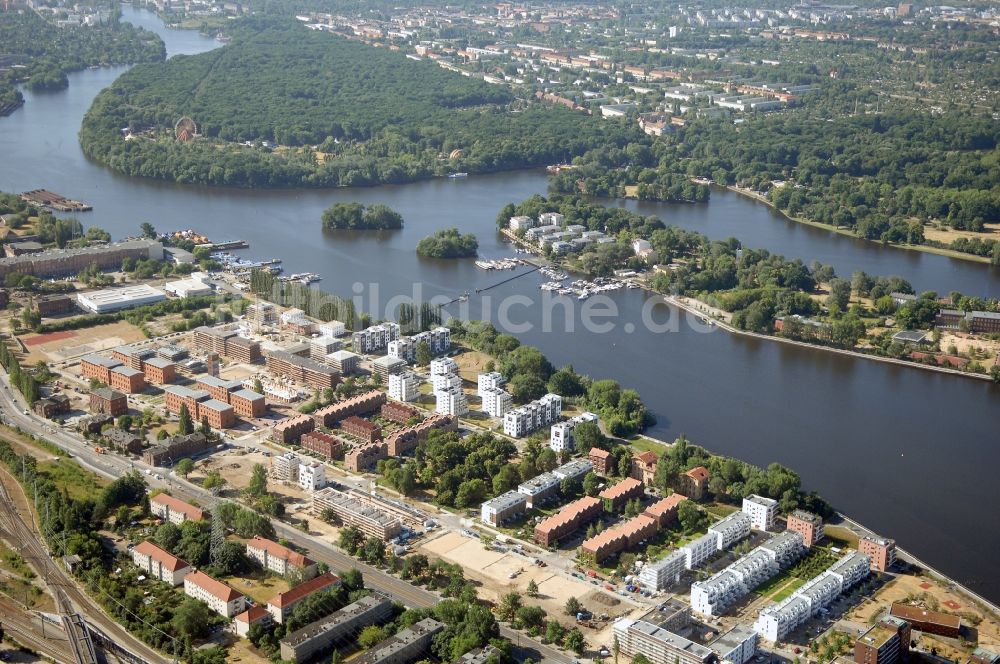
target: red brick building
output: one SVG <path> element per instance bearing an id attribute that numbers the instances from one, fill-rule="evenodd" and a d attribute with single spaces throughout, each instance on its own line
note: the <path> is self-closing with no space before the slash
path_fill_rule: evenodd
<path id="1" fill-rule="evenodd" d="M 120 365 L 109 370 L 109 385 L 116 390 L 129 394 L 140 393 L 146 389 L 146 382 L 143 372 L 124 365 Z"/>
<path id="2" fill-rule="evenodd" d="M 382 432 L 380 426 L 362 418 L 352 415 L 341 422 L 340 430 L 361 440 L 366 443 L 373 443 L 382 439 Z"/>
<path id="3" fill-rule="evenodd" d="M 127 413 L 128 408 L 127 397 L 124 393 L 105 387 L 101 387 L 90 392 L 90 413 L 101 413 L 116 417 Z"/>
<path id="4" fill-rule="evenodd" d="M 609 513 L 617 512 L 623 508 L 627 502 L 636 498 L 642 498 L 644 491 L 644 487 L 641 482 L 633 478 L 626 478 L 620 482 L 603 490 L 598 496 L 602 501 L 605 511 Z"/>
<path id="5" fill-rule="evenodd" d="M 303 414 L 294 417 L 285 419 L 274 425 L 271 435 L 272 440 L 285 444 L 289 444 L 298 441 L 303 434 L 314 430 L 315 426 L 314 420 L 308 415 Z"/>
<path id="6" fill-rule="evenodd" d="M 301 435 L 300 445 L 305 449 L 330 459 L 342 459 L 344 455 L 344 441 L 337 437 L 318 431 L 314 430 Z"/>
<path id="7" fill-rule="evenodd" d="M 236 418 L 234 410 L 229 404 L 215 399 L 210 399 L 198 403 L 196 422 L 206 418 L 211 427 L 219 429 L 232 427 L 236 423 Z"/>
<path id="8" fill-rule="evenodd" d="M 677 522 L 677 515 L 680 504 L 688 499 L 687 497 L 679 493 L 675 493 L 647 507 L 643 513 L 651 518 L 656 520 L 660 528 L 665 528 Z"/>
<path id="9" fill-rule="evenodd" d="M 409 452 L 416 448 L 420 441 L 426 438 L 431 431 L 438 430 L 453 431 L 457 429 L 458 419 L 451 416 L 437 414 L 413 426 L 402 429 L 392 433 L 386 440 L 388 456 L 400 456 Z"/>
<path id="10" fill-rule="evenodd" d="M 599 448 L 595 447 L 590 450 L 588 457 L 593 466 L 595 474 L 606 476 L 608 475 L 611 457 L 610 452 Z"/>
<path id="11" fill-rule="evenodd" d="M 375 412 L 388 401 L 385 393 L 377 390 L 373 390 L 347 400 L 331 404 L 319 409 L 312 414 L 317 425 L 329 428 L 333 426 L 338 422 L 352 416 L 357 416 Z"/>
<path id="12" fill-rule="evenodd" d="M 412 417 L 421 417 L 421 411 L 415 407 L 398 401 L 389 401 L 381 406 L 380 414 L 384 418 L 390 421 L 398 424 L 405 425 Z"/>
<path id="13" fill-rule="evenodd" d="M 121 361 L 94 354 L 85 356 L 81 360 L 81 375 L 87 378 L 93 378 L 105 384 L 110 384 L 110 373 L 111 369 L 121 365 Z"/>
<path id="14" fill-rule="evenodd" d="M 895 541 L 891 539 L 874 536 L 865 536 L 860 539 L 858 543 L 858 551 L 869 556 L 871 560 L 871 569 L 884 572 L 895 563 L 896 551 Z"/>
<path id="15" fill-rule="evenodd" d="M 142 369 L 148 382 L 157 385 L 162 385 L 171 383 L 176 380 L 176 365 L 172 362 L 164 358 L 158 357 L 153 357 L 142 362 Z"/>
<path id="16" fill-rule="evenodd" d="M 229 393 L 229 403 L 233 408 L 238 416 L 246 418 L 253 418 L 262 417 L 266 411 L 266 401 L 264 396 L 251 390 L 245 389 L 241 389 L 237 391 Z"/>
<path id="17" fill-rule="evenodd" d="M 370 470 L 374 468 L 378 460 L 384 459 L 388 458 L 386 442 L 380 441 L 356 447 L 350 450 L 345 456 L 344 463 L 347 470 L 353 472 L 362 472 Z"/>
<path id="18" fill-rule="evenodd" d="M 541 546 L 548 547 L 556 544 L 558 540 L 574 532 L 583 526 L 597 518 L 602 512 L 602 502 L 595 497 L 585 497 L 571 503 L 552 516 L 545 519 L 535 526 L 534 539 Z"/>

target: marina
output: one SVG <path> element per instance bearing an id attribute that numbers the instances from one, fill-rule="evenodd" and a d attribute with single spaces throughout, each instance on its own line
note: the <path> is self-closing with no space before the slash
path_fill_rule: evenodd
<path id="1" fill-rule="evenodd" d="M 483 260 L 476 260 L 475 264 L 477 268 L 485 270 L 512 270 L 526 263 L 520 259 L 516 258 L 501 258 L 503 259 Z"/>

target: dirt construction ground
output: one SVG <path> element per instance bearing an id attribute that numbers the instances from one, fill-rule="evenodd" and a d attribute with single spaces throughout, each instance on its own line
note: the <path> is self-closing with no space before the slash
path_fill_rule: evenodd
<path id="1" fill-rule="evenodd" d="M 859 623 L 868 623 L 872 616 L 887 611 L 893 602 L 902 602 L 920 605 L 926 608 L 962 616 L 963 629 L 970 636 L 978 636 L 978 645 L 996 651 L 1000 646 L 1000 624 L 995 616 L 991 615 L 964 596 L 951 592 L 947 585 L 928 577 L 908 575 L 898 575 L 877 592 L 873 601 L 867 601 L 858 606 L 847 617 Z M 951 657 L 960 657 L 962 662 L 967 658 L 955 648 L 956 643 L 950 639 L 925 635 L 921 638 L 927 642 L 927 650 L 932 646 L 937 647 L 940 654 Z"/>
<path id="2" fill-rule="evenodd" d="M 52 333 L 48 335 L 31 334 L 20 337 L 28 349 L 29 355 L 21 364 L 33 364 L 39 360 L 55 362 L 104 350 L 146 339 L 141 330 L 127 322 L 120 322 L 83 329 Z"/>
<path id="3" fill-rule="evenodd" d="M 470 538 L 454 532 L 447 532 L 420 546 L 420 552 L 463 566 L 467 577 L 482 583 L 479 594 L 484 599 L 497 602 L 502 595 L 513 590 L 523 594 L 527 603 L 541 606 L 552 618 L 556 618 L 568 626 L 576 623 L 571 617 L 564 614 L 565 603 L 571 597 L 576 597 L 582 605 L 596 616 L 606 612 L 611 619 L 603 624 L 595 623 L 599 630 L 583 629 L 587 641 L 592 645 L 610 643 L 611 625 L 613 619 L 631 611 L 619 599 L 584 582 L 566 577 L 535 565 L 530 558 L 509 552 L 505 553 L 486 549 L 479 539 Z M 534 580 L 540 590 L 537 598 L 527 598 L 527 587 L 530 580 Z M 520 571 L 515 579 L 509 578 L 511 573 Z"/>

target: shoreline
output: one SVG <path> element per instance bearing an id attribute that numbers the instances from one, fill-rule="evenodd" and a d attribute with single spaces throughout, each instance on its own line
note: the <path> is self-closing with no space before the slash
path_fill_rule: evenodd
<path id="1" fill-rule="evenodd" d="M 778 336 L 740 330 L 685 301 L 681 300 L 678 296 L 664 295 L 639 282 L 633 282 L 638 284 L 647 295 L 659 296 L 668 304 L 696 316 L 712 320 L 715 325 L 727 332 L 734 335 L 788 344 L 814 350 L 836 353 L 842 355 L 904 367 L 928 370 L 948 375 L 977 379 L 992 382 L 992 378 L 987 374 L 969 373 L 945 367 L 928 365 L 912 361 L 874 355 L 854 350 L 835 348 L 786 338 Z M 552 261 L 535 253 L 533 247 L 506 229 L 499 229 L 500 233 L 513 243 L 529 250 L 532 258 L 531 264 L 555 266 Z"/>
<path id="2" fill-rule="evenodd" d="M 765 197 L 751 190 L 731 185 L 716 185 L 730 191 L 761 203 L 790 221 L 835 233 L 842 236 L 875 244 L 884 244 L 878 241 L 860 237 L 848 230 L 800 217 L 792 216 L 779 209 Z M 886 243 L 882 246 L 898 249 L 927 253 L 980 264 L 990 265 L 990 260 L 987 258 L 950 249 L 924 245 Z"/>

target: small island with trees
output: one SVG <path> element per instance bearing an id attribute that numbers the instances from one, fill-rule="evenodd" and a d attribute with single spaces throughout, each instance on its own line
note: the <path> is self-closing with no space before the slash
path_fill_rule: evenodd
<path id="1" fill-rule="evenodd" d="M 403 225 L 403 218 L 398 212 L 383 204 L 373 204 L 368 206 L 355 202 L 336 203 L 325 209 L 322 215 L 322 226 L 324 230 L 392 230 L 401 229 Z"/>
<path id="2" fill-rule="evenodd" d="M 430 236 L 423 238 L 417 245 L 416 250 L 418 255 L 425 258 L 455 258 L 476 257 L 478 250 L 478 241 L 473 234 L 462 235 L 455 227 L 441 230 Z"/>

